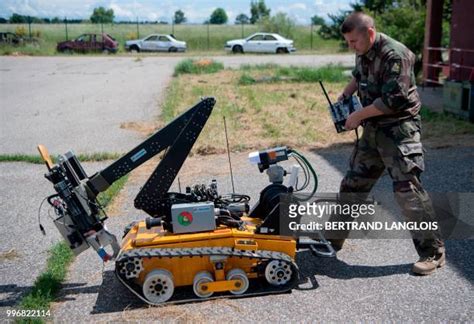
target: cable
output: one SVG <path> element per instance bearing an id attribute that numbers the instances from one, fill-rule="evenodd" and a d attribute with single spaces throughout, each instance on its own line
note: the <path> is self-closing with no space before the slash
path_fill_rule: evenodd
<path id="1" fill-rule="evenodd" d="M 47 235 L 46 234 L 45 230 L 41 223 L 41 210 L 44 203 L 49 197 L 45 197 L 42 201 L 39 207 L 38 212 L 38 221 L 39 227 L 43 235 Z"/>
<path id="2" fill-rule="evenodd" d="M 302 201 L 306 201 L 310 199 L 315 193 L 317 189 L 318 185 L 318 180 L 317 175 L 315 171 L 307 159 L 301 154 L 294 150 L 291 150 L 290 152 L 297 155 L 303 162 L 308 168 L 310 172 L 313 176 L 314 182 L 314 186 L 312 191 L 308 198 L 306 199 L 300 200 Z"/>
<path id="3" fill-rule="evenodd" d="M 295 191 L 301 191 L 305 189 L 309 184 L 310 181 L 309 176 L 309 171 L 307 167 L 301 159 L 296 155 L 291 154 L 291 156 L 295 159 L 302 169 L 304 174 L 304 178 L 305 180 L 303 184 L 300 188 L 295 188 Z"/>

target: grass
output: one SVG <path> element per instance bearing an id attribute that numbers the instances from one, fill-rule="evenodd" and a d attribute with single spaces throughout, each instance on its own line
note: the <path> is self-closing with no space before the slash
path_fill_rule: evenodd
<path id="1" fill-rule="evenodd" d="M 26 162 L 36 164 L 43 164 L 44 162 L 39 155 L 15 154 L 0 154 L 0 162 Z M 82 154 L 77 155 L 77 158 L 82 162 L 93 162 L 109 160 L 115 160 L 121 156 L 121 154 L 117 153 L 103 152 L 98 153 L 94 153 Z M 52 155 L 52 160 L 55 164 L 57 162 L 57 158 Z"/>
<path id="2" fill-rule="evenodd" d="M 213 111 L 195 146 L 192 151 L 203 154 L 225 152 L 226 147 L 223 126 L 223 117 L 226 118 L 231 150 L 236 151 L 269 147 L 277 145 L 287 145 L 295 147 L 318 145 L 326 146 L 336 142 L 350 142 L 354 137 L 350 134 L 337 135 L 326 107 L 327 103 L 317 81 L 321 79 L 326 82 L 328 91 L 333 98 L 343 89 L 347 79 L 343 74 L 343 68 L 336 66 L 329 66 L 317 69 L 296 67 L 284 68 L 270 64 L 253 66 L 245 65 L 240 69 L 226 69 L 210 74 L 180 74 L 174 78 L 168 89 L 161 116 L 162 122 L 167 123 L 188 108 L 193 106 L 201 96 L 214 96 L 217 101 Z M 258 82 L 264 78 L 265 82 Z M 324 134 L 319 136 L 314 133 Z"/>
<path id="3" fill-rule="evenodd" d="M 322 79 L 326 82 L 341 82 L 348 79 L 343 73 L 345 69 L 341 66 L 333 66 L 331 65 L 319 68 L 301 67 L 278 67 L 271 65 L 264 65 L 262 66 L 257 66 L 254 70 L 246 66 L 242 69 L 244 71 L 239 80 L 239 85 L 249 85 L 258 82 L 264 82 L 268 83 L 277 82 L 311 82 L 315 83 Z"/>
<path id="4" fill-rule="evenodd" d="M 73 253 L 63 240 L 55 245 L 50 249 L 46 269 L 35 281 L 32 291 L 21 300 L 20 305 L 20 309 L 31 310 L 49 310 L 50 304 L 54 300 L 57 293 L 61 287 L 61 283 L 66 277 L 68 265 L 73 261 L 74 257 Z M 39 323 L 43 322 L 41 318 L 25 318 L 19 322 L 26 323 Z"/>
<path id="5" fill-rule="evenodd" d="M 109 205 L 116 196 L 125 185 L 128 179 L 128 175 L 126 175 L 121 178 L 112 184 L 106 191 L 99 194 L 97 198 L 100 204 L 101 205 L 105 207 Z"/>
<path id="6" fill-rule="evenodd" d="M 422 127 L 423 137 L 428 139 L 431 138 L 437 138 L 450 135 L 474 134 L 474 124 L 458 118 L 452 115 L 445 113 L 439 113 L 431 111 L 427 107 L 422 107 L 420 114 L 422 118 Z"/>
<path id="7" fill-rule="evenodd" d="M 272 64 L 244 65 L 239 69 L 226 69 L 210 74 L 181 74 L 173 79 L 168 89 L 161 117 L 161 123 L 167 123 L 197 102 L 201 96 L 215 96 L 216 105 L 207 123 L 194 147 L 192 152 L 205 154 L 225 152 L 226 148 L 222 117 L 226 118 L 231 150 L 237 151 L 266 148 L 279 145 L 303 148 L 308 147 L 328 147 L 333 145 L 350 144 L 355 140 L 353 132 L 337 134 L 327 109 L 327 102 L 317 82 L 323 80 L 329 95 L 334 101 L 349 79 L 344 75 L 342 67 L 329 65 L 321 68 L 283 67 Z M 474 134 L 474 125 L 447 115 L 433 113 L 423 109 L 421 113 L 423 120 L 423 138 L 427 139 L 460 134 Z"/>
<path id="8" fill-rule="evenodd" d="M 27 310 L 42 310 L 46 311 L 50 309 L 50 305 L 55 299 L 66 276 L 69 264 L 74 260 L 74 254 L 63 240 L 54 245 L 49 251 L 49 256 L 47 261 L 46 270 L 36 279 L 32 289 L 19 303 L 19 308 Z M 101 205 L 105 207 L 109 205 L 123 187 L 128 180 L 128 176 L 124 176 L 113 184 L 104 192 L 99 194 L 98 199 Z M 43 323 L 43 318 L 25 318 L 18 321 L 21 323 Z"/>
<path id="9" fill-rule="evenodd" d="M 133 24 L 107 24 L 103 26 L 103 31 L 113 36 L 120 44 L 119 53 L 124 51 L 123 45 L 125 41 L 138 37 L 142 38 L 151 33 L 172 33 L 180 40 L 187 41 L 188 52 L 193 53 L 218 52 L 223 54 L 225 42 L 232 39 L 243 38 L 259 30 L 257 25 L 232 25 L 159 25 L 139 25 L 139 31 L 137 35 L 137 26 Z M 39 33 L 39 46 L 32 45 L 16 46 L 0 46 L 0 55 L 8 55 L 19 53 L 30 55 L 56 55 L 56 46 L 57 42 L 66 40 L 66 29 L 64 24 L 31 24 L 32 34 Z M 313 28 L 311 49 L 311 26 L 296 26 L 292 38 L 298 52 L 321 53 L 332 53 L 340 51 L 338 41 L 321 39 L 317 33 L 317 28 Z M 68 39 L 74 39 L 84 33 L 101 33 L 101 24 L 67 24 Z M 19 27 L 24 27 L 28 32 L 28 24 L 1 24 L 1 30 L 13 32 Z"/>
<path id="10" fill-rule="evenodd" d="M 189 59 L 181 61 L 176 65 L 174 72 L 174 77 L 183 74 L 204 74 L 215 73 L 219 71 L 224 69 L 223 63 L 219 62 L 209 59 L 201 59 L 197 60 Z"/>

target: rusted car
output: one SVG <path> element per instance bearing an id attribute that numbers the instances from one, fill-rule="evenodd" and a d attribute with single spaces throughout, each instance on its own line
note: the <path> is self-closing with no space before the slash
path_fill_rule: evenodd
<path id="1" fill-rule="evenodd" d="M 0 44 L 10 44 L 17 45 L 22 43 L 23 41 L 23 39 L 19 36 L 13 33 L 9 32 L 0 32 Z"/>
<path id="2" fill-rule="evenodd" d="M 64 41 L 57 44 L 57 52 L 75 52 L 84 53 L 95 52 L 112 53 L 116 53 L 118 49 L 118 42 L 110 35 L 105 33 L 101 34 L 89 34 L 84 34 L 73 40 Z"/>

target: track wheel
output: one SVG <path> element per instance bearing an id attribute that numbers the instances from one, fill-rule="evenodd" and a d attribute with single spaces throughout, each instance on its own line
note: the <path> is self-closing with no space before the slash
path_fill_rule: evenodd
<path id="1" fill-rule="evenodd" d="M 174 284 L 172 275 L 169 271 L 162 269 L 158 269 L 152 271 L 147 275 L 143 285 L 143 293 L 146 299 L 151 302 L 155 304 L 162 303 L 170 299 L 173 294 L 174 290 Z"/>
<path id="2" fill-rule="evenodd" d="M 290 264 L 284 261 L 276 260 L 272 260 L 274 261 L 269 262 L 265 269 L 265 277 L 268 282 L 272 285 L 277 286 L 284 285 L 290 281 L 292 274 L 292 270 Z"/>
<path id="3" fill-rule="evenodd" d="M 200 285 L 206 283 L 213 282 L 214 280 L 210 272 L 206 271 L 201 271 L 196 274 L 193 281 L 193 290 L 196 295 L 201 298 L 207 298 L 211 296 L 212 296 L 213 292 L 208 292 L 207 290 L 207 286 L 205 285 Z"/>
<path id="4" fill-rule="evenodd" d="M 243 270 L 237 268 L 229 271 L 226 276 L 226 280 L 239 280 L 239 281 L 236 285 L 236 289 L 232 290 L 230 290 L 231 293 L 235 295 L 240 295 L 246 292 L 249 286 L 249 282 L 248 278 L 246 274 Z"/>

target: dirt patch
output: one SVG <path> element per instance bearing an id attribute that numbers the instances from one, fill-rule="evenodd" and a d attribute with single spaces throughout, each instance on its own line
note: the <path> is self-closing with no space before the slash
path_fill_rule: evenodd
<path id="1" fill-rule="evenodd" d="M 144 121 L 142 122 L 125 122 L 120 124 L 120 128 L 135 131 L 141 134 L 142 136 L 146 137 L 156 132 L 156 131 L 164 126 L 163 122 L 159 121 Z"/>
<path id="2" fill-rule="evenodd" d="M 19 254 L 15 249 L 11 249 L 8 251 L 4 252 L 0 252 L 0 261 L 10 260 L 21 257 L 20 256 Z"/>

